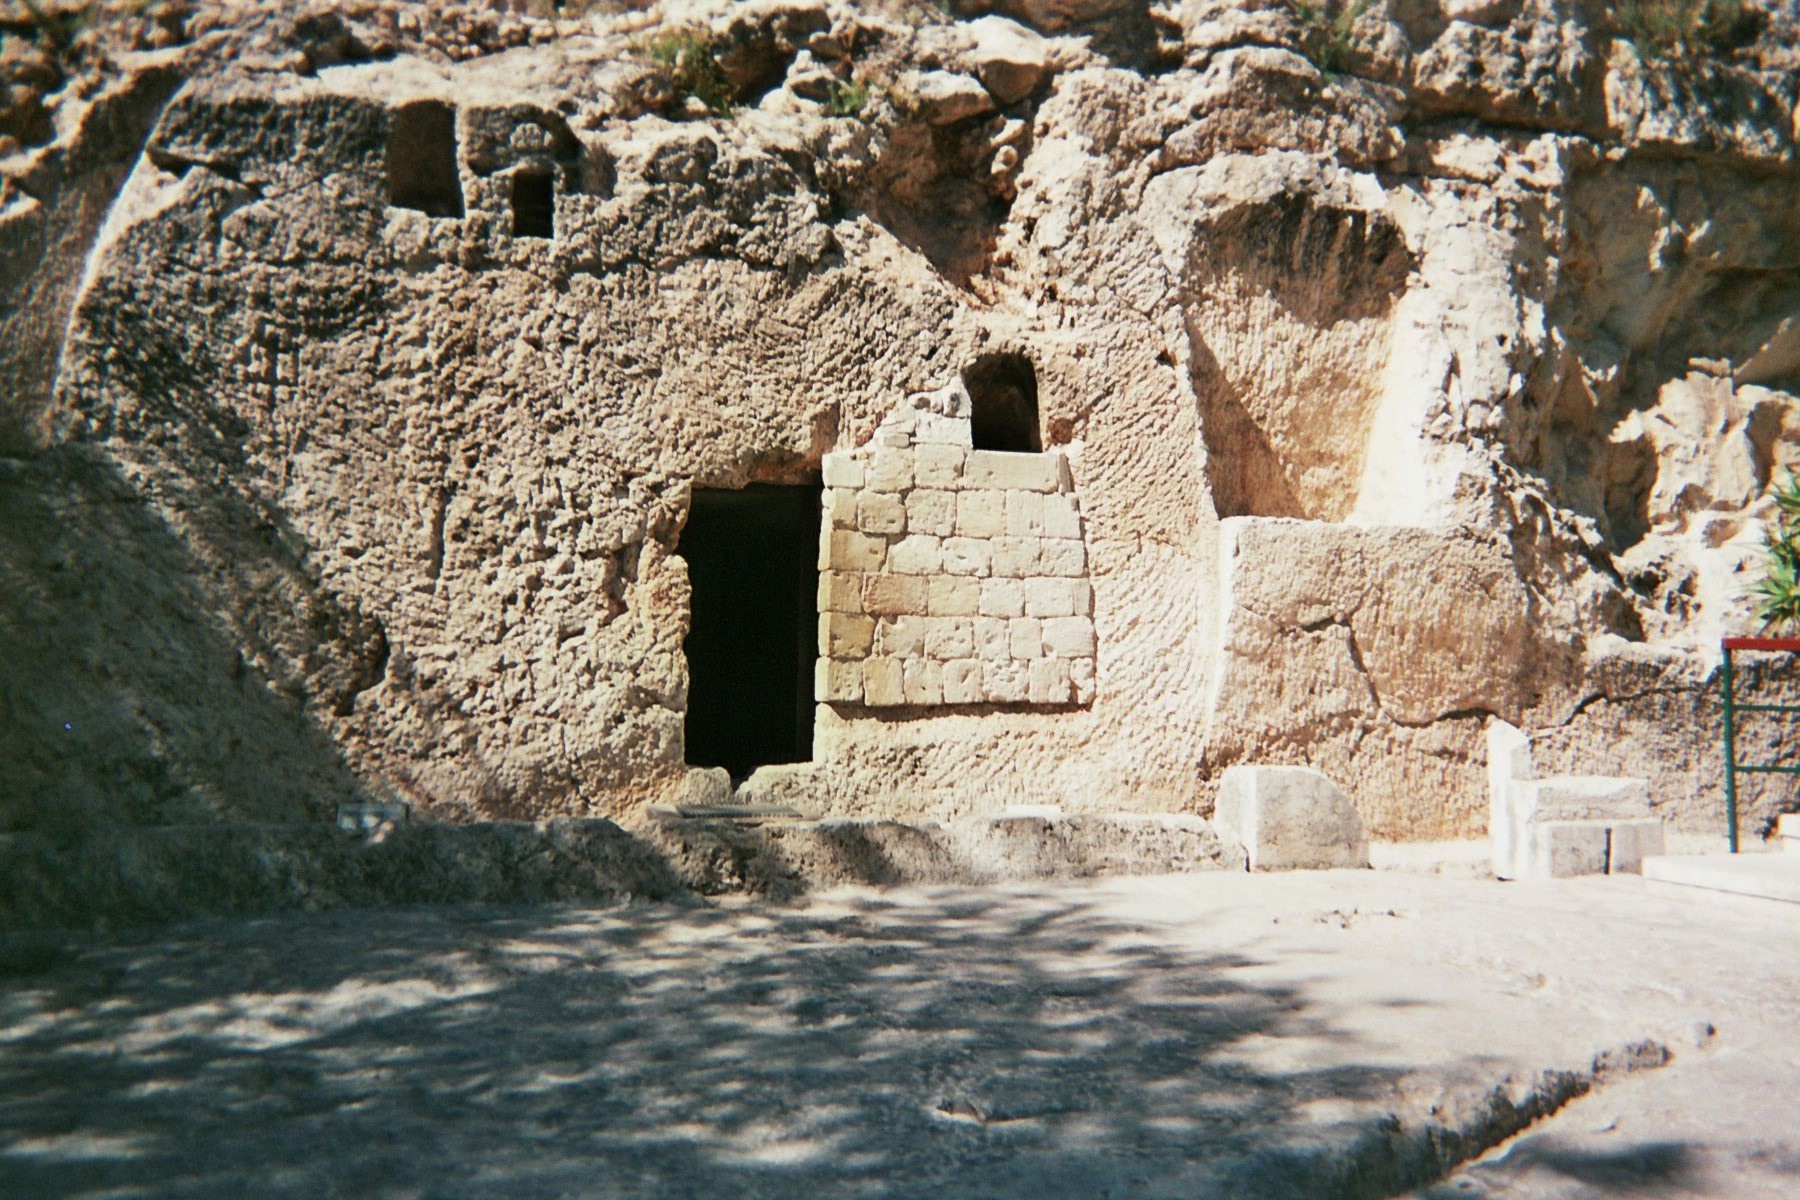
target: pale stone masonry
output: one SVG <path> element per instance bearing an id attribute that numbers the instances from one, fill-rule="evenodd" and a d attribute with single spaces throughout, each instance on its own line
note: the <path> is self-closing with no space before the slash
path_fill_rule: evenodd
<path id="1" fill-rule="evenodd" d="M 824 456 L 816 696 L 821 702 L 876 707 L 963 705 L 1057 706 L 1090 704 L 1094 698 L 1096 645 L 1082 519 L 1065 454 L 972 450 L 968 400 L 961 388 L 914 398 L 884 422 L 869 445 Z"/>

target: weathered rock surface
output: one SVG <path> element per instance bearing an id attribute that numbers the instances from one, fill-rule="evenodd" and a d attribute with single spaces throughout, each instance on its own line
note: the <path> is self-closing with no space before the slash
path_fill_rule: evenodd
<path id="1" fill-rule="evenodd" d="M 1235 767 L 1228 769 L 1221 778 L 1215 804 L 1215 824 L 1243 848 L 1251 871 L 1344 868 L 1362 868 L 1370 866 L 1369 841 L 1362 821 L 1346 795 L 1325 775 L 1306 767 Z"/>
<path id="2" fill-rule="evenodd" d="M 1205 814 L 1222 771 L 1239 763 L 1309 764 L 1340 781 L 1376 837 L 1467 837 L 1484 828 L 1481 728 L 1492 713 L 1530 732 L 1546 771 L 1644 776 L 1657 814 L 1693 830 L 1721 819 L 1711 645 L 1745 629 L 1768 485 L 1800 437 L 1800 225 L 1795 224 L 1796 5 L 1773 0 L 1699 52 L 1651 53 L 1606 8 L 1552 1 L 1368 5 L 1340 38 L 1281 4 L 1191 0 L 1154 10 L 1104 1 L 959 6 L 704 3 L 549 19 L 471 3 L 234 6 L 170 1 L 99 9 L 77 29 L 6 6 L 0 157 L 0 596 L 0 828 L 44 833 L 112 824 L 325 820 L 339 799 L 398 799 L 443 821 L 626 815 L 684 794 L 690 573 L 678 550 L 694 487 L 817 483 L 827 454 L 875 452 L 883 421 L 996 353 L 1032 365 L 1037 451 L 1067 462 L 1091 607 L 1092 654 L 1052 653 L 1043 706 L 992 701 L 815 710 L 812 759 L 782 777 L 825 816 L 950 820 L 1019 803 Z M 650 47 L 672 33 L 710 45 L 736 106 L 709 105 Z M 1742 795 L 1752 832 L 1790 803 L 1765 776 Z M 1747 750 L 1786 762 L 1778 731 L 1754 729 Z M 1770 663 L 1749 682 L 1791 695 L 1793 673 Z"/>

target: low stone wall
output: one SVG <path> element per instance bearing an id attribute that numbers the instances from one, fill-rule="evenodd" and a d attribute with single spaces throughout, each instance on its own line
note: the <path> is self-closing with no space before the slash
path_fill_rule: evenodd
<path id="1" fill-rule="evenodd" d="M 1242 852 L 1195 816 L 1117 815 L 973 818 L 944 827 L 854 820 L 749 825 L 728 821 L 673 820 L 629 830 L 604 819 L 458 825 L 421 823 L 390 826 L 368 839 L 324 825 L 227 825 L 108 831 L 73 844 L 30 834 L 0 837 L 0 930 L 127 927 L 214 915 L 414 904 L 605 904 L 740 893 L 786 899 L 813 888 L 847 885 L 945 884 L 1243 868 Z"/>

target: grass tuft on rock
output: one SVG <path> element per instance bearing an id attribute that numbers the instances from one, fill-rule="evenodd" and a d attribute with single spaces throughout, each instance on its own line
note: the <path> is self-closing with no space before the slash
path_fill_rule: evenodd
<path id="1" fill-rule="evenodd" d="M 1790 468 L 1784 481 L 1772 489 L 1771 496 L 1776 506 L 1774 525 L 1764 533 L 1767 557 L 1764 577 L 1751 592 L 1757 603 L 1756 615 L 1762 621 L 1764 634 L 1800 635 L 1800 477 Z"/>

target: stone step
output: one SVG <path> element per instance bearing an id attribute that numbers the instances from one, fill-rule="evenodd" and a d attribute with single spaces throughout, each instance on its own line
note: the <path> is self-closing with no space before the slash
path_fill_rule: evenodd
<path id="1" fill-rule="evenodd" d="M 1733 855 L 1661 856 L 1645 857 L 1641 873 L 1650 880 L 1795 903 L 1800 903 L 1800 854 L 1749 853 Z"/>

